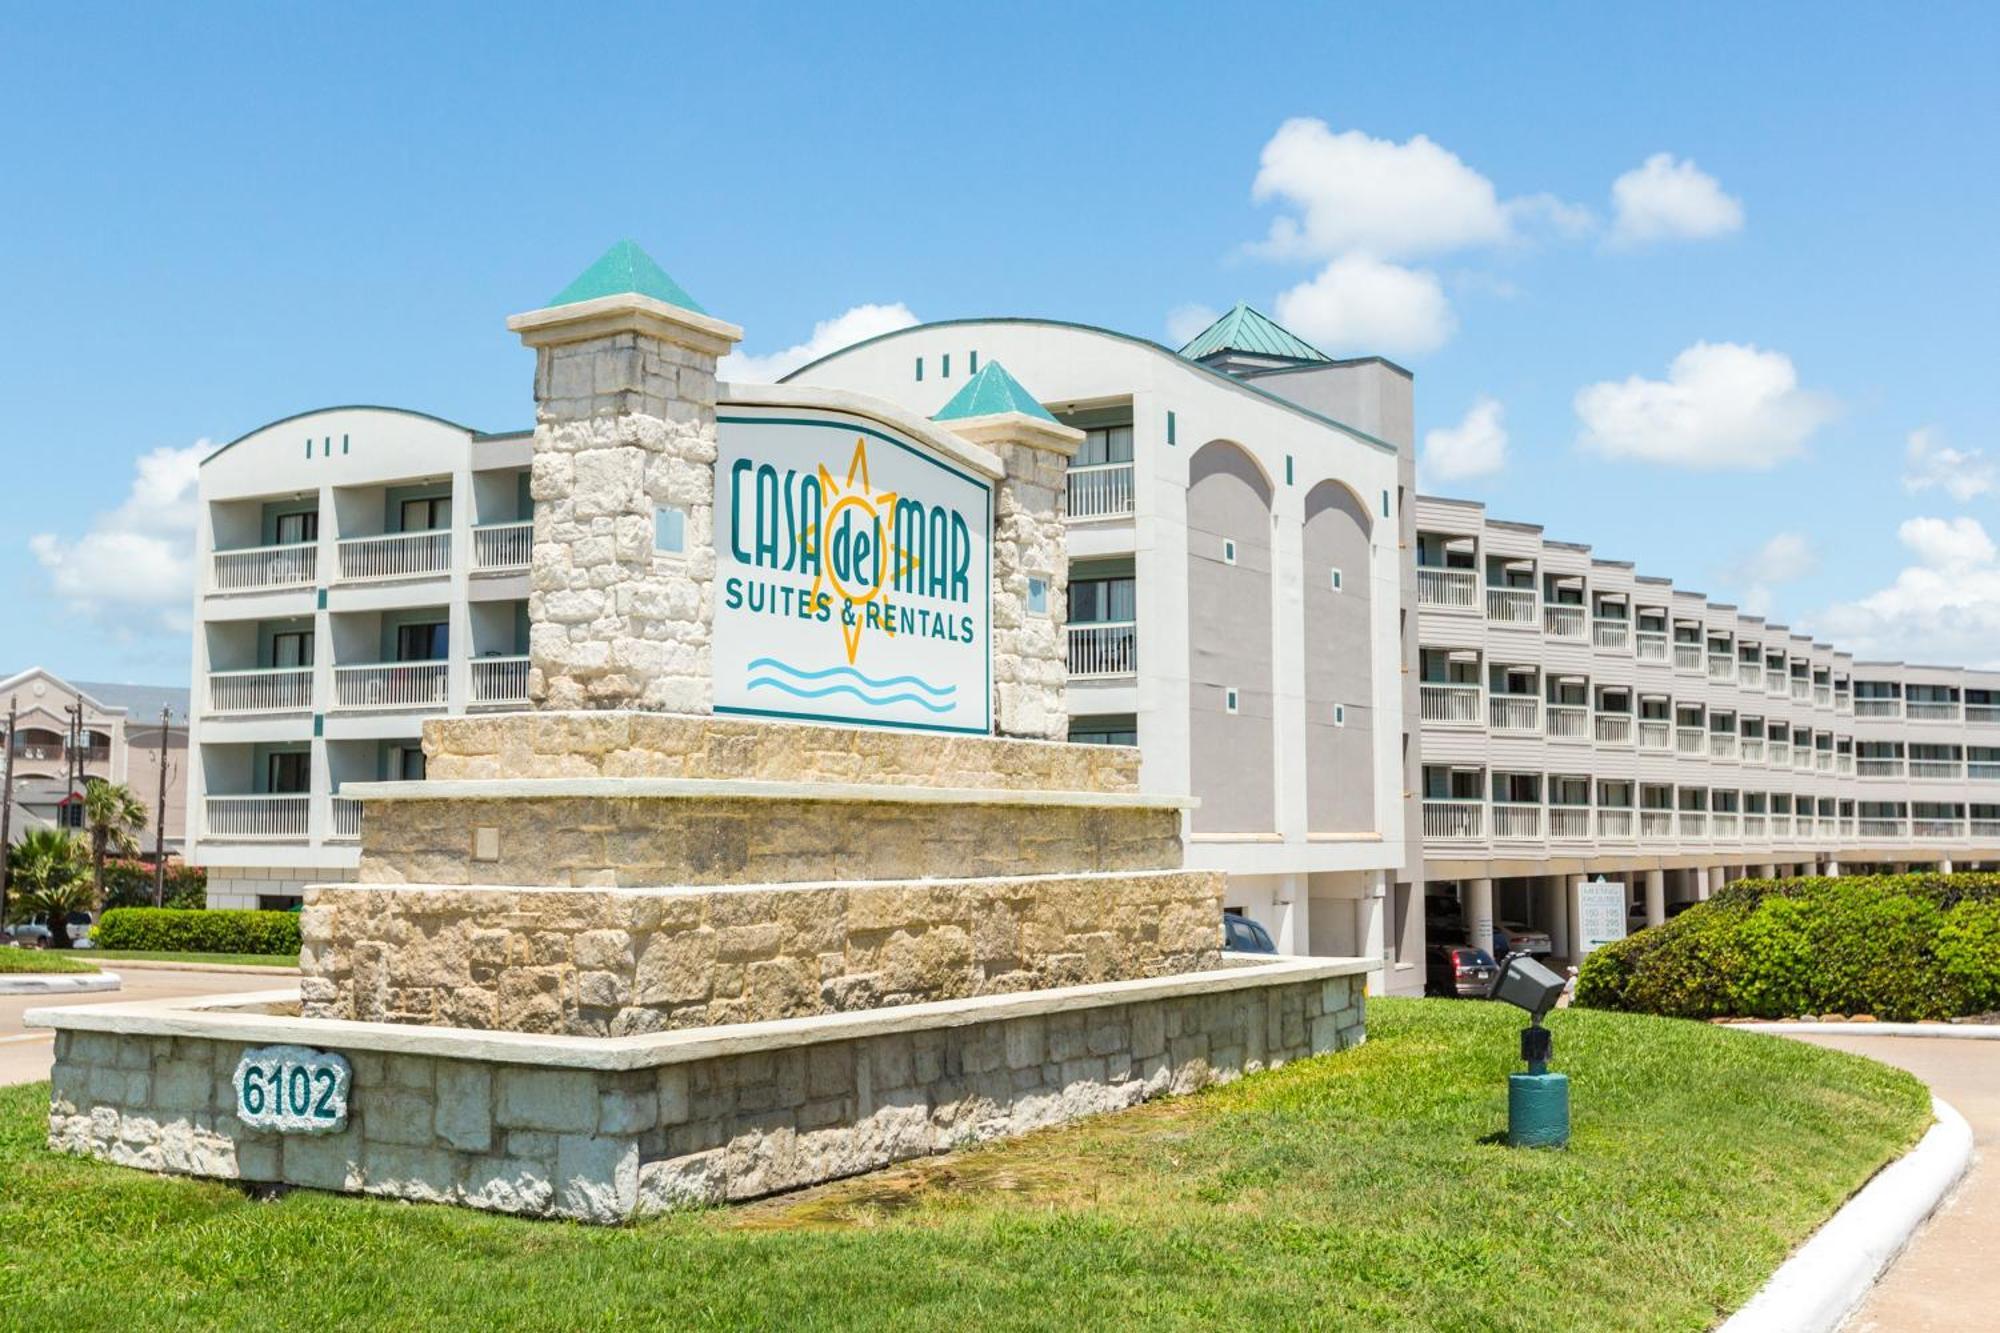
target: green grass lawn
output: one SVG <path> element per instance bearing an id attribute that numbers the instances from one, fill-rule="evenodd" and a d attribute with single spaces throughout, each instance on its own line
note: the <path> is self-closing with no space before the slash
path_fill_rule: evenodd
<path id="1" fill-rule="evenodd" d="M 294 955 L 281 955 L 92 949 L 88 951 L 90 957 L 106 960 L 118 960 L 122 959 L 192 963 L 294 968 L 298 966 L 298 957 Z"/>
<path id="2" fill-rule="evenodd" d="M 0 947 L 0 974 L 88 973 L 98 970 L 88 962 L 65 951 Z"/>
<path id="3" fill-rule="evenodd" d="M 261 1202 L 223 1184 L 163 1179 L 44 1152 L 45 1084 L 0 1091 L 0 1325 L 25 1328 L 779 1328 L 1316 1327 L 1344 1329 L 1703 1329 L 1751 1295 L 1788 1252 L 1876 1170 L 1911 1145 L 1929 1121 L 1927 1092 L 1910 1076 L 1861 1059 L 1773 1037 L 1624 1014 L 1569 1011 L 1554 1015 L 1558 1065 L 1574 1077 L 1575 1141 L 1569 1152 L 1511 1151 L 1493 1140 L 1505 1123 L 1504 1075 L 1515 1067 L 1517 1013 L 1467 1001 L 1372 1002 L 1368 1044 L 1197 1095 L 760 1204 L 608 1230 L 302 1192 Z"/>

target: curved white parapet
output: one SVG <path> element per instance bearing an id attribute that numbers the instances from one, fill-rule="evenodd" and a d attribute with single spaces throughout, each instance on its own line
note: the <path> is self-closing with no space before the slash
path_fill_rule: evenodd
<path id="1" fill-rule="evenodd" d="M 0 995 L 61 995 L 121 990 L 122 981 L 117 973 L 99 971 L 95 973 L 36 974 L 14 974 L 0 975 Z"/>
<path id="2" fill-rule="evenodd" d="M 1755 1297 L 1720 1327 L 1723 1333 L 1830 1333 L 1838 1328 L 1967 1171 L 1973 1155 L 1973 1135 L 1966 1121 L 1948 1103 L 1933 1097 L 1935 1123 L 1914 1149 L 1878 1173 L 1780 1267 Z"/>

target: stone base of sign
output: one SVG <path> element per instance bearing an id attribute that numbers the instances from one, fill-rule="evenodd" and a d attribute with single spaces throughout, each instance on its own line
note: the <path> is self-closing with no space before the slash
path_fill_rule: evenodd
<path id="1" fill-rule="evenodd" d="M 1198 971 L 1217 966 L 1224 876 L 1215 871 L 1166 872 L 743 887 L 607 890 L 338 885 L 313 889 L 301 918 L 305 1016 L 601 1037 L 774 1019 Z"/>
<path id="2" fill-rule="evenodd" d="M 445 1203 L 518 1214 L 616 1224 L 650 1212 L 762 1197 L 1195 1089 L 1362 1041 L 1365 960 L 1285 959 L 1150 979 L 621 1038 L 541 1037 L 286 1016 L 292 993 L 34 1011 L 27 1022 L 57 1030 L 50 1122 L 51 1147 L 141 1169 Z M 267 1043 L 339 1051 L 353 1067 L 347 1126 L 335 1134 L 297 1135 L 251 1129 L 238 1118 L 231 1074 L 246 1049 Z"/>

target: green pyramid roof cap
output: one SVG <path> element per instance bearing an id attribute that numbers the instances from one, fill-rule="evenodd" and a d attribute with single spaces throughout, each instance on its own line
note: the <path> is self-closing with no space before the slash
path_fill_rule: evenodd
<path id="1" fill-rule="evenodd" d="M 591 266 L 549 302 L 549 306 L 559 306 L 628 293 L 641 295 L 700 314 L 709 313 L 634 241 L 624 240 L 613 245 Z"/>
<path id="2" fill-rule="evenodd" d="M 1222 351 L 1236 351 L 1250 354 L 1306 361 L 1328 361 L 1332 359 L 1246 303 L 1238 303 L 1179 350 L 1179 355 L 1190 360 L 1198 360 Z"/>
<path id="3" fill-rule="evenodd" d="M 1051 422 L 1056 420 L 998 361 L 989 360 L 932 419 L 946 421 L 1010 412 L 1016 412 Z"/>

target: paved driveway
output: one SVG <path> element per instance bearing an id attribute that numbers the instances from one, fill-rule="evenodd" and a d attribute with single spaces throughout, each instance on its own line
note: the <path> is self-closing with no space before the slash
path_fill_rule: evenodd
<path id="1" fill-rule="evenodd" d="M 48 1078 L 53 1058 L 53 1034 L 45 1030 L 28 1030 L 22 1024 L 22 1015 L 30 1009 L 136 1000 L 155 1000 L 274 989 L 296 984 L 297 977 L 281 971 L 271 975 L 237 971 L 146 970 L 121 968 L 109 959 L 104 966 L 119 973 L 123 983 L 121 990 L 64 996 L 0 995 L 0 1086 L 37 1081 Z"/>
<path id="2" fill-rule="evenodd" d="M 1972 1167 L 1948 1203 L 1927 1224 L 1846 1326 L 1850 1333 L 1927 1333 L 2000 1328 L 2000 1041 L 1852 1036 L 1844 1034 L 1795 1038 L 1864 1055 L 1909 1070 L 1965 1116 L 1973 1131 L 1976 1156 Z"/>

